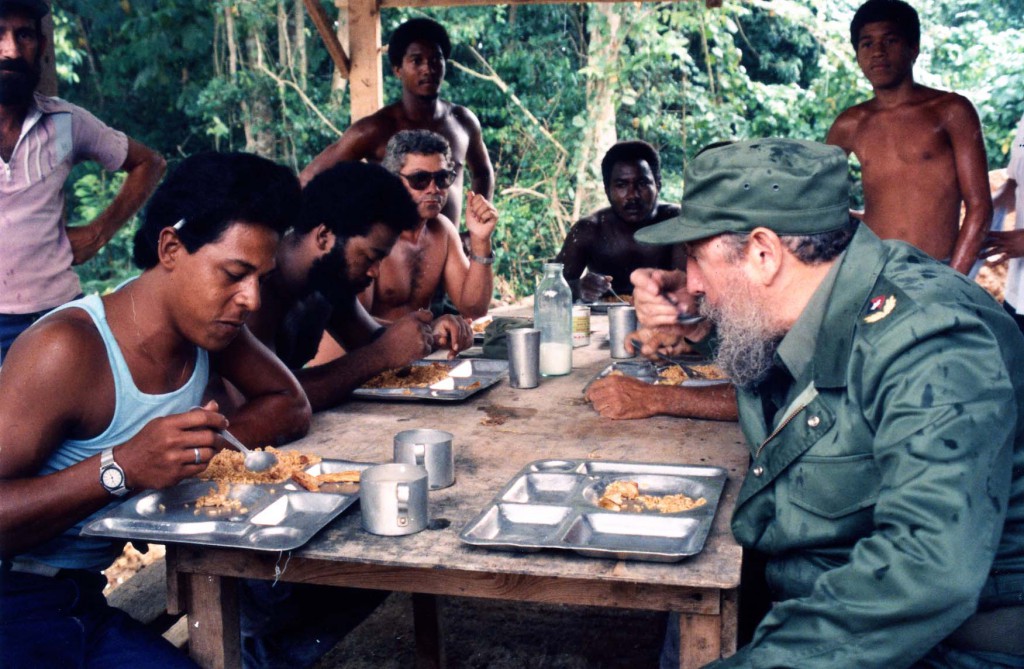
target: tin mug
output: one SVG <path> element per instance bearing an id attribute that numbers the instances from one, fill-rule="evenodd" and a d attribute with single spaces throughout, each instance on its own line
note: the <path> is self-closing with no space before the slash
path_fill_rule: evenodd
<path id="1" fill-rule="evenodd" d="M 398 432 L 394 438 L 394 462 L 423 466 L 428 473 L 428 482 L 430 491 L 451 486 L 455 481 L 453 442 L 453 435 L 449 432 L 433 429 L 413 429 Z"/>
<path id="2" fill-rule="evenodd" d="M 424 467 L 402 463 L 389 463 L 370 467 L 363 471 L 360 480 L 360 502 L 362 527 L 367 531 L 377 535 L 396 536 L 412 534 L 425 529 L 428 523 L 427 471 Z"/>

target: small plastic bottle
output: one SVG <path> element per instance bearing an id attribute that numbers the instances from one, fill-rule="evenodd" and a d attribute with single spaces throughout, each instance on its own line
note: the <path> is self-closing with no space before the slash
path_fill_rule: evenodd
<path id="1" fill-rule="evenodd" d="M 543 267 L 543 275 L 535 293 L 534 312 L 535 327 L 541 331 L 540 340 L 540 373 L 544 376 L 557 376 L 569 374 L 572 368 L 572 292 L 562 273 L 564 266 L 560 263 L 545 263 Z"/>

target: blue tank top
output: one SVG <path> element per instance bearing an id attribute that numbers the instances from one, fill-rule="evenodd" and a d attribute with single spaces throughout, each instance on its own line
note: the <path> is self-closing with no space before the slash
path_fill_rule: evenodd
<path id="1" fill-rule="evenodd" d="M 124 443 L 140 431 L 147 423 L 156 418 L 184 412 L 200 404 L 209 376 L 208 353 L 197 346 L 195 367 L 191 378 L 180 388 L 169 393 L 157 395 L 143 393 L 136 387 L 126 362 L 107 322 L 102 301 L 96 294 L 63 305 L 52 312 L 75 308 L 82 309 L 90 315 L 105 344 L 115 388 L 115 407 L 111 424 L 100 434 L 88 440 L 66 440 L 54 451 L 39 473 L 45 475 L 58 471 L 99 453 L 107 448 Z M 97 571 L 107 568 L 120 553 L 125 542 L 79 535 L 83 525 L 121 503 L 133 504 L 133 498 L 113 498 L 109 504 L 67 530 L 62 534 L 28 552 L 24 556 L 56 567 Z"/>

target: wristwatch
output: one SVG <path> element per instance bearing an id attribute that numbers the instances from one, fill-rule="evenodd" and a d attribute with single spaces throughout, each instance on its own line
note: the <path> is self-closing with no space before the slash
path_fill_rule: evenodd
<path id="1" fill-rule="evenodd" d="M 119 497 L 124 495 L 129 491 L 125 484 L 125 474 L 121 466 L 114 461 L 113 452 L 113 448 L 107 448 L 101 453 L 100 470 L 100 481 L 103 487 L 111 494 Z"/>
<path id="2" fill-rule="evenodd" d="M 493 252 L 488 256 L 479 256 L 470 252 L 469 259 L 485 266 L 494 264 L 495 259 Z"/>

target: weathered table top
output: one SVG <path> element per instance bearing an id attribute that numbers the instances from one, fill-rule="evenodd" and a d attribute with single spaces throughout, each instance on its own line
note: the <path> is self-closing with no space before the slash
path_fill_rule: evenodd
<path id="1" fill-rule="evenodd" d="M 347 511 L 293 556 L 377 565 L 549 577 L 725 589 L 738 587 L 742 553 L 729 532 L 729 520 L 749 456 L 737 424 L 662 417 L 621 422 L 603 418 L 583 399 L 582 388 L 611 362 L 608 351 L 606 317 L 594 315 L 592 344 L 574 350 L 572 374 L 563 377 L 543 378 L 538 389 L 512 389 L 506 380 L 461 402 L 401 401 L 354 401 L 315 416 L 309 436 L 291 446 L 326 457 L 369 462 L 392 461 L 394 434 L 410 428 L 444 429 L 454 434 L 456 483 L 450 488 L 429 492 L 431 527 L 417 534 L 401 537 L 376 536 L 361 530 L 358 507 Z M 585 558 L 567 550 L 518 553 L 488 550 L 463 544 L 457 537 L 463 528 L 525 464 L 537 459 L 589 459 L 722 466 L 728 473 L 728 481 L 711 531 L 702 553 L 673 564 Z"/>

